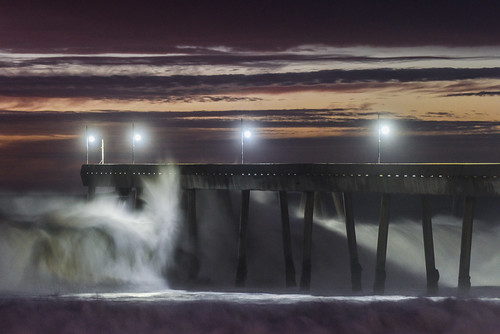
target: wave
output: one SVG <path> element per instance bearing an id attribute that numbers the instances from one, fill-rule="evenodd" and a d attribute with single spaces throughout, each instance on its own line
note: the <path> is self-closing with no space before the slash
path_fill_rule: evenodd
<path id="1" fill-rule="evenodd" d="M 116 289 L 155 289 L 168 287 L 165 274 L 177 234 L 179 220 L 178 211 L 177 181 L 172 178 L 165 178 L 158 184 L 149 184 L 145 191 L 145 195 L 148 200 L 145 210 L 132 212 L 128 206 L 112 197 L 104 196 L 90 202 L 71 198 L 32 196 L 4 197 L 1 202 L 0 245 L 0 290 L 9 293 L 58 293 L 72 291 L 112 291 Z"/>

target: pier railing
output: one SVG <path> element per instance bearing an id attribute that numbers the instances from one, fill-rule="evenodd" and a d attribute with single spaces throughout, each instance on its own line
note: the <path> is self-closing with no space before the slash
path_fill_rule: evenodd
<path id="1" fill-rule="evenodd" d="M 82 166 L 81 175 L 84 186 L 91 187 L 106 187 L 127 188 L 142 187 L 145 180 L 157 178 L 163 173 L 174 173 L 179 175 L 182 189 L 227 189 L 236 190 L 317 191 L 362 192 L 449 195 L 488 196 L 500 196 L 500 164 L 249 164 L 241 165 L 233 164 L 94 164 Z"/>

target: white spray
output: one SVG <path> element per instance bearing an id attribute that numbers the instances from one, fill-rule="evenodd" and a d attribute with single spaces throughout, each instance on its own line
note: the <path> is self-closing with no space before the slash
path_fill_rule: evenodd
<path id="1" fill-rule="evenodd" d="M 7 198 L 2 201 L 2 216 L 0 226 L 0 290 L 5 292 L 26 293 L 58 293 L 70 291 L 89 291 L 129 289 L 159 289 L 168 287 L 164 274 L 175 242 L 179 217 L 178 210 L 178 183 L 172 174 L 163 172 L 163 177 L 153 184 L 148 184 L 144 191 L 145 207 L 143 211 L 132 211 L 123 203 L 118 202 L 114 196 L 101 196 L 90 202 L 58 198 L 45 198 L 38 196 Z"/>

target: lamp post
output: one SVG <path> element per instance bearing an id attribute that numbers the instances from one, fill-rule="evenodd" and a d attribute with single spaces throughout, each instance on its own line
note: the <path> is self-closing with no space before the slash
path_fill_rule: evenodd
<path id="1" fill-rule="evenodd" d="M 140 141 L 142 138 L 140 134 L 136 133 L 135 132 L 135 125 L 133 122 L 132 127 L 132 164 L 135 164 L 135 145 L 136 141 Z"/>
<path id="2" fill-rule="evenodd" d="M 388 135 L 390 131 L 390 128 L 386 125 L 382 125 L 380 122 L 380 114 L 376 114 L 378 115 L 378 156 L 377 163 L 381 164 L 381 139 L 382 135 Z"/>
<path id="3" fill-rule="evenodd" d="M 245 138 L 250 138 L 252 134 L 250 130 L 245 130 L 243 126 L 243 119 L 241 119 L 241 164 L 245 163 L 244 162 L 244 142 Z"/>
<path id="4" fill-rule="evenodd" d="M 100 164 L 104 164 L 104 139 L 101 139 L 101 159 Z"/>

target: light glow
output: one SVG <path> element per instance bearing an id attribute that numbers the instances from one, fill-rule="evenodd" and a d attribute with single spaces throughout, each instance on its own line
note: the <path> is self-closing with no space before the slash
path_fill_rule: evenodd
<path id="1" fill-rule="evenodd" d="M 383 125 L 380 130 L 382 135 L 388 135 L 390 133 L 390 129 L 387 125 Z"/>

